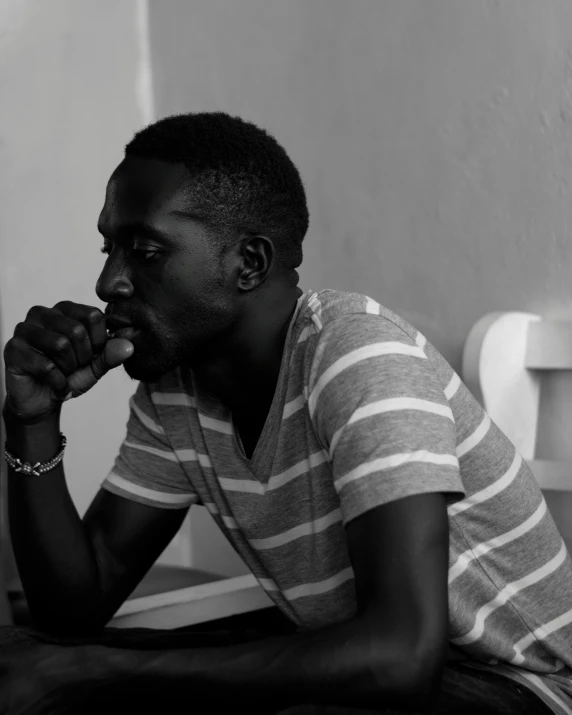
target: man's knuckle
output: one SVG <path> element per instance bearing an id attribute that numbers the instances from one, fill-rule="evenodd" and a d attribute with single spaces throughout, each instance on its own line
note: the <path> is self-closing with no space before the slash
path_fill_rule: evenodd
<path id="1" fill-rule="evenodd" d="M 64 300 L 65 301 L 60 301 L 53 306 L 53 309 L 59 311 L 64 312 L 70 305 L 70 301 Z"/>
<path id="2" fill-rule="evenodd" d="M 79 341 L 84 340 L 87 336 L 87 332 L 84 326 L 79 323 L 72 328 L 71 333 L 72 337 Z"/>
<path id="3" fill-rule="evenodd" d="M 55 374 L 60 371 L 57 366 L 53 361 L 49 360 L 44 360 L 42 366 L 42 371 L 47 375 Z"/>
<path id="4" fill-rule="evenodd" d="M 43 314 L 46 310 L 44 306 L 38 305 L 33 305 L 28 311 L 26 318 L 29 319 L 34 317 L 35 316 Z"/>
<path id="5" fill-rule="evenodd" d="M 16 336 L 7 341 L 4 347 L 4 357 L 11 360 L 15 359 L 18 355 L 22 354 L 23 350 L 28 346 L 23 340 Z"/>
<path id="6" fill-rule="evenodd" d="M 58 354 L 62 354 L 68 351 L 70 347 L 70 343 L 69 339 L 65 336 L 60 336 L 55 340 L 54 345 L 54 349 Z"/>
<path id="7" fill-rule="evenodd" d="M 103 315 L 101 311 L 95 308 L 90 310 L 87 314 L 87 319 L 89 323 L 94 324 L 98 322 L 102 319 Z"/>

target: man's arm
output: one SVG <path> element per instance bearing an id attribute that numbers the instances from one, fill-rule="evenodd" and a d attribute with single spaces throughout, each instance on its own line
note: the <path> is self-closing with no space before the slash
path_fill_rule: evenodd
<path id="1" fill-rule="evenodd" d="M 41 629 L 58 632 L 74 632 L 101 629 L 179 529 L 186 511 L 155 508 L 104 492 L 99 494 L 82 522 L 69 494 L 62 463 L 40 476 L 30 476 L 8 469 L 8 508 L 14 553 L 33 620 Z M 108 370 L 120 364 L 132 354 L 134 348 L 128 341 L 108 339 L 104 315 L 98 308 L 63 301 L 50 309 L 37 305 L 29 311 L 24 322 L 18 324 L 4 351 L 7 398 L 3 408 L 8 450 L 24 462 L 41 463 L 52 459 L 60 449 L 60 415 L 62 403 L 68 394 L 79 395 L 92 388 Z M 133 554 L 128 560 L 124 555 L 129 552 Z"/>
<path id="2" fill-rule="evenodd" d="M 116 679 L 138 689 L 162 690 L 167 697 L 212 702 L 257 703 L 283 707 L 296 703 L 340 704 L 376 708 L 425 709 L 435 697 L 446 652 L 448 627 L 447 571 L 448 563 L 448 522 L 444 496 L 438 492 L 408 497 L 373 509 L 354 519 L 347 527 L 348 546 L 355 575 L 358 612 L 351 620 L 312 631 L 235 646 L 160 652 L 116 651 L 110 661 Z"/>
<path id="3" fill-rule="evenodd" d="M 82 521 L 69 493 L 62 462 L 55 469 L 37 477 L 27 477 L 9 468 L 8 481 L 8 505 L 11 537 L 15 556 L 33 622 L 40 629 L 56 633 L 86 633 L 102 629 L 178 531 L 188 509 L 163 509 L 135 502 L 100 489 Z M 27 462 L 46 461 L 57 453 L 59 446 L 59 420 L 55 418 L 35 425 L 25 425 L 12 421 L 5 410 L 8 448 Z"/>

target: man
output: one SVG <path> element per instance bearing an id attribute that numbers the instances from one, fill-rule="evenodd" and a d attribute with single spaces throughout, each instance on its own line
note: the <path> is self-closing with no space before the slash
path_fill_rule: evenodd
<path id="1" fill-rule="evenodd" d="M 308 217 L 304 190 L 297 170 L 274 138 L 251 124 L 218 112 L 168 117 L 136 134 L 109 183 L 99 222 L 106 259 L 96 290 L 107 311 L 69 302 L 31 309 L 5 348 L 7 396 L 5 407 L 11 529 L 15 553 L 35 625 L 50 633 L 93 634 L 102 629 L 178 530 L 190 505 L 204 504 L 272 599 L 296 627 L 295 633 L 236 645 L 134 652 L 86 646 L 74 654 L 83 664 L 80 680 L 89 695 L 103 681 L 143 694 L 153 690 L 197 710 L 197 703 L 232 704 L 275 712 L 304 703 L 385 712 L 571 713 L 572 573 L 570 559 L 529 469 L 435 348 L 411 325 L 366 296 L 332 291 L 302 292 L 297 284 Z M 71 501 L 64 476 L 59 421 L 64 400 L 81 395 L 119 363 L 139 383 L 132 402 L 127 434 L 114 466 L 82 521 Z M 60 649 L 49 653 L 62 670 L 72 665 Z"/>

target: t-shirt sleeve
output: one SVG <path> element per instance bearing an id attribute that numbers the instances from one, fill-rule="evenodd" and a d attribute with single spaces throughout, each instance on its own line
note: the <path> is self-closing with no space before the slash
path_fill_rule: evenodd
<path id="1" fill-rule="evenodd" d="M 113 467 L 101 486 L 111 492 L 138 502 L 162 508 L 185 508 L 200 501 L 184 471 L 177 455 L 172 448 L 161 424 L 147 385 L 140 383 L 130 402 L 130 412 L 127 425 L 127 434 L 121 445 Z"/>
<path id="2" fill-rule="evenodd" d="M 433 492 L 444 492 L 449 504 L 464 497 L 456 450 L 456 426 L 448 401 L 424 350 L 396 324 L 381 316 L 352 314 L 335 320 L 324 328 L 316 345 L 308 382 L 308 404 L 314 427 L 329 456 L 336 490 L 340 498 L 344 523 L 377 506 L 412 495 Z"/>

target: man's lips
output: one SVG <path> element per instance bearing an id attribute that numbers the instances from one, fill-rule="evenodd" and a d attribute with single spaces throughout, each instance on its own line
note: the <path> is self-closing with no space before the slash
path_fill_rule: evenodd
<path id="1" fill-rule="evenodd" d="M 107 333 L 109 338 L 123 338 L 131 341 L 141 330 L 129 322 L 115 317 L 108 317 L 106 320 Z"/>
<path id="2" fill-rule="evenodd" d="M 114 331 L 108 329 L 108 334 L 110 338 L 120 338 L 128 340 L 132 342 L 141 331 L 133 326 L 127 326 L 118 329 Z"/>

